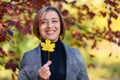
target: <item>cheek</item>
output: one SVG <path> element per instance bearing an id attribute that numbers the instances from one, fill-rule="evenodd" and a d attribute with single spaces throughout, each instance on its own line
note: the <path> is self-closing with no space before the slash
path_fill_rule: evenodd
<path id="1" fill-rule="evenodd" d="M 61 29 L 60 24 L 55 25 L 58 27 L 56 27 L 60 32 Z"/>
<path id="2" fill-rule="evenodd" d="M 40 32 L 44 30 L 45 26 L 41 25 L 40 24 L 39 29 Z"/>
<path id="3" fill-rule="evenodd" d="M 39 34 L 42 35 L 43 33 L 43 27 L 41 25 L 39 28 Z"/>
<path id="4" fill-rule="evenodd" d="M 58 27 L 59 30 L 59 34 L 61 31 L 61 27 L 59 25 L 59 29 Z"/>

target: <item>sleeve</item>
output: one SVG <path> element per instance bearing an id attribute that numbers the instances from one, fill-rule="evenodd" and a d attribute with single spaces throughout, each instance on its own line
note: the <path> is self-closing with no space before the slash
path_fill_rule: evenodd
<path id="1" fill-rule="evenodd" d="M 77 80 L 89 80 L 86 68 L 84 64 L 84 62 L 81 54 L 79 50 L 77 50 L 77 52 L 76 56 L 78 60 L 79 64 L 80 69 L 81 68 L 77 76 Z"/>
<path id="2" fill-rule="evenodd" d="M 24 53 L 23 60 L 22 58 L 20 69 L 19 68 L 18 80 L 30 80 L 25 71 L 26 63 L 26 57 Z"/>
<path id="3" fill-rule="evenodd" d="M 86 70 L 84 68 L 84 71 L 79 72 L 78 77 L 77 75 L 77 80 L 89 80 Z"/>

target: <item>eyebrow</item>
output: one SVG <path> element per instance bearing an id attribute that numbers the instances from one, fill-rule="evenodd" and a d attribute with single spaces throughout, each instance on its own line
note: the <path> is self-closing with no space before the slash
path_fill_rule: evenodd
<path id="1" fill-rule="evenodd" d="M 41 22 L 43 20 L 49 20 L 45 18 L 44 18 L 42 20 L 41 18 Z M 58 18 L 50 18 L 53 19 L 60 19 Z"/>

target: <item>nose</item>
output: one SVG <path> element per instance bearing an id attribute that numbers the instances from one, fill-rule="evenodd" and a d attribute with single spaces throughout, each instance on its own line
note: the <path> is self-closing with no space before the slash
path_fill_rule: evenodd
<path id="1" fill-rule="evenodd" d="M 49 27 L 47 28 L 51 28 L 52 26 L 52 22 L 49 21 L 47 26 Z"/>

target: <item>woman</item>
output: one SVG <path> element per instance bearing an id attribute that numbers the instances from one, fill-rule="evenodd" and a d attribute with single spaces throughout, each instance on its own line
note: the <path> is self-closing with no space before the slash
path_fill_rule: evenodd
<path id="1" fill-rule="evenodd" d="M 33 29 L 34 34 L 43 42 L 45 42 L 46 39 L 50 40 L 51 42 L 55 44 L 54 53 L 53 51 L 50 55 L 50 60 L 48 60 L 48 52 L 41 49 L 41 45 L 40 45 L 34 49 L 29 51 L 24 54 L 21 64 L 21 69 L 20 67 L 19 75 L 18 79 L 21 80 L 88 80 L 88 76 L 85 68 L 84 63 L 81 56 L 79 51 L 75 49 L 68 46 L 61 41 L 64 37 L 65 33 L 65 27 L 63 19 L 61 14 L 55 7 L 47 6 L 38 11 L 34 20 Z"/>

